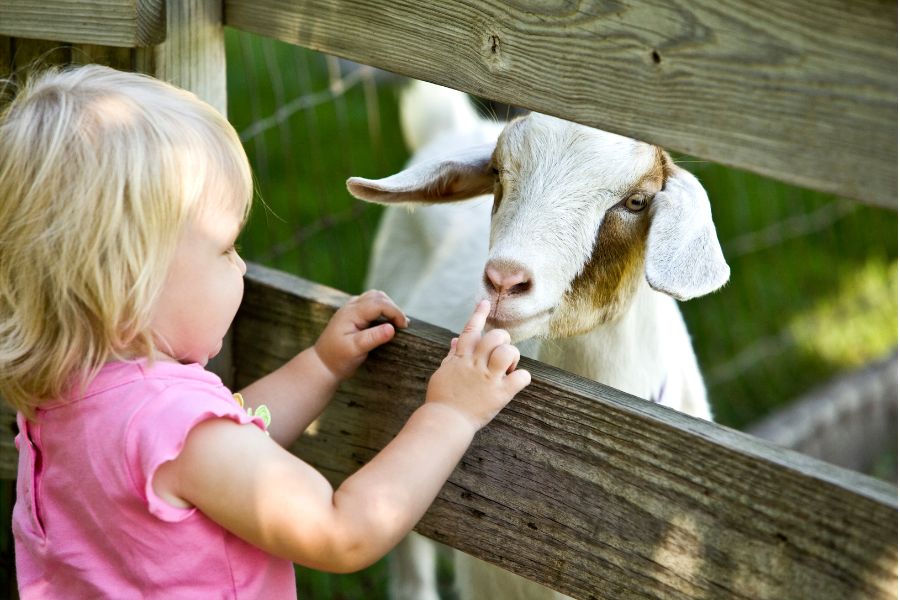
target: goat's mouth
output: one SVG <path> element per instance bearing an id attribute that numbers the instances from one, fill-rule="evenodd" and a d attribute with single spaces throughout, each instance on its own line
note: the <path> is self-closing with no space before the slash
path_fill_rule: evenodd
<path id="1" fill-rule="evenodd" d="M 549 308 L 525 317 L 515 318 L 506 318 L 495 315 L 490 315 L 487 320 L 487 325 L 492 329 L 504 329 L 509 332 L 514 341 L 530 338 L 540 334 L 546 325 L 552 313 L 552 309 Z"/>

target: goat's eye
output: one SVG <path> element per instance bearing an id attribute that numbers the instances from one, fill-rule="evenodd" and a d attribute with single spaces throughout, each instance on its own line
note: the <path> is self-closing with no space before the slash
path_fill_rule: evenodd
<path id="1" fill-rule="evenodd" d="M 491 168 L 491 172 L 494 177 L 499 177 L 499 170 L 496 166 L 492 166 Z"/>
<path id="2" fill-rule="evenodd" d="M 647 198 L 642 194 L 633 194 L 627 198 L 625 202 L 625 206 L 631 211 L 636 212 L 642 211 L 646 207 L 647 203 Z"/>

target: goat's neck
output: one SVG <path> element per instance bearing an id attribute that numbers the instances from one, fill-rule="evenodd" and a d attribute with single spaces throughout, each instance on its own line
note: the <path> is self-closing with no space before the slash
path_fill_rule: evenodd
<path id="1" fill-rule="evenodd" d="M 629 307 L 623 315 L 615 321 L 604 324 L 584 334 L 568 338 L 541 340 L 536 352 L 537 358 L 542 361 L 633 394 L 646 399 L 658 396 L 660 388 L 665 385 L 671 365 L 670 353 L 684 349 L 671 347 L 678 344 L 679 338 L 687 338 L 682 319 L 673 299 L 653 290 L 642 280 Z"/>

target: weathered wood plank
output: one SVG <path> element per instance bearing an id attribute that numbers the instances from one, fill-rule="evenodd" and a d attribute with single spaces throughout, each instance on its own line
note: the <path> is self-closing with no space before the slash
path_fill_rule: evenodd
<path id="1" fill-rule="evenodd" d="M 374 0 L 363 3 L 346 0 L 226 0 L 226 24 L 486 97 L 540 111 L 807 187 L 897 209 L 897 3 L 884 0 L 781 0 L 724 3 L 713 0 L 626 0 L 619 2 L 478 1 L 468 0 Z"/>
<path id="2" fill-rule="evenodd" d="M 426 535 L 579 598 L 718 598 L 798 599 L 897 598 L 897 490 L 893 486 L 790 452 L 741 433 L 697 420 L 532 361 L 524 361 L 535 382 L 483 430 L 417 529 Z M 427 380 L 445 354 L 451 333 L 416 321 L 388 346 L 373 353 L 355 378 L 343 385 L 331 407 L 293 449 L 336 483 L 370 459 L 392 437 L 423 398 Z M 345 295 L 277 272 L 251 265 L 245 298 L 234 327 L 235 383 L 240 386 L 277 367 L 312 342 Z"/>
<path id="3" fill-rule="evenodd" d="M 128 47 L 145 46 L 162 42 L 165 34 L 165 0 L 4 0 L 0 5 L 0 34 L 25 38 Z"/>

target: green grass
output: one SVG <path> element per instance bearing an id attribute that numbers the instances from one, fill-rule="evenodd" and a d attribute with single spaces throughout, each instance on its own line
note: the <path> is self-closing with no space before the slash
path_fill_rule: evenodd
<path id="1" fill-rule="evenodd" d="M 897 344 L 897 212 L 842 201 L 828 195 L 796 188 L 745 172 L 682 157 L 678 160 L 701 179 L 712 201 L 717 230 L 732 270 L 731 282 L 719 293 L 681 304 L 719 422 L 739 429 L 841 372 L 883 355 Z M 246 143 L 265 208 L 258 204 L 240 241 L 244 257 L 353 293 L 361 291 L 372 236 L 380 214 L 378 207 L 357 202 L 347 193 L 343 182 L 350 175 L 383 176 L 400 169 L 407 157 L 396 114 L 396 89 L 387 84 L 368 96 L 369 104 L 377 103 L 378 131 L 373 132 L 364 89 L 359 84 L 332 101 L 301 111 Z M 228 29 L 229 116 L 239 132 L 299 96 L 328 88 L 328 66 L 322 55 Z M 386 567 L 384 562 L 353 576 L 334 576 L 298 569 L 298 586 L 301 598 L 385 599 Z M 881 468 L 885 473 L 896 472 L 896 453 L 888 453 Z M 288 243 L 298 229 L 306 232 L 299 244 Z M 449 576 L 445 564 L 443 580 L 447 597 Z M 287 248 L 273 255 L 272 247 Z"/>
<path id="2" fill-rule="evenodd" d="M 245 257 L 353 293 L 361 291 L 372 234 L 381 211 L 378 207 L 358 202 L 347 193 L 343 181 L 351 175 L 375 175 L 400 168 L 407 158 L 397 122 L 395 89 L 380 86 L 368 99 L 379 116 L 380 132 L 371 132 L 364 85 L 358 84 L 332 100 L 295 113 L 288 119 L 244 143 L 254 168 L 263 205 L 258 204 L 239 243 Z M 239 132 L 246 131 L 253 123 L 274 114 L 280 106 L 313 91 L 328 90 L 329 80 L 323 57 L 284 44 L 229 30 L 227 34 L 229 98 L 229 117 Z M 292 236 L 304 227 L 309 229 L 300 243 L 291 243 Z M 279 244 L 284 249 L 275 256 L 270 250 Z M 326 220 L 333 218 L 339 223 L 332 226 Z"/>

